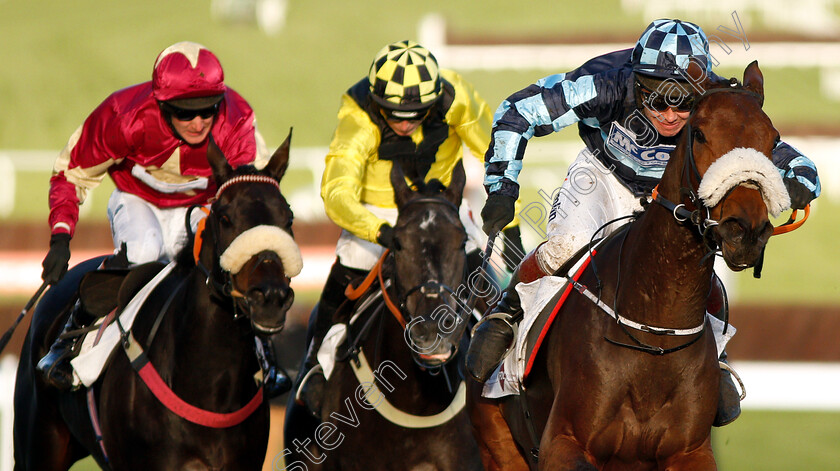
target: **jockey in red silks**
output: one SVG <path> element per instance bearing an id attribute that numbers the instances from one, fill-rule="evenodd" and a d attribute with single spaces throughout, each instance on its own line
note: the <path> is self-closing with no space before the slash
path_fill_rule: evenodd
<path id="1" fill-rule="evenodd" d="M 597 231 L 604 238 L 623 224 L 610 222 L 642 210 L 641 199 L 650 200 L 680 133 L 687 121 L 697 92 L 687 79 L 688 65 L 693 61 L 708 75 L 713 75 L 708 39 L 700 26 L 679 20 L 659 19 L 648 26 L 633 48 L 613 52 L 592 59 L 573 71 L 548 76 L 509 97 L 496 111 L 491 142 L 485 156 L 485 187 L 489 195 L 482 213 L 485 233 L 495 234 L 514 218 L 514 204 L 519 192 L 518 176 L 523 166 L 526 144 L 530 138 L 551 134 L 575 123 L 586 146 L 569 168 L 568 177 L 556 194 L 546 227 L 547 240 L 522 259 L 494 313 L 477 326 L 466 359 L 466 370 L 478 381 L 485 382 L 500 363 L 514 340 L 514 325 L 521 320 L 523 314 L 515 287 L 553 273 L 589 242 Z M 794 209 L 801 209 L 820 194 L 820 186 L 815 165 L 792 146 L 780 141 L 773 150 L 772 160 L 780 172 Z M 720 400 L 715 425 L 724 425 L 736 419 L 740 413 L 739 397 L 729 372 L 722 368 Z M 707 310 L 717 317 L 724 317 L 726 303 L 721 281 L 714 277 Z M 573 175 L 586 175 L 586 184 L 574 180 Z"/>
<path id="2" fill-rule="evenodd" d="M 185 219 L 191 205 L 207 205 L 217 189 L 206 157 L 208 144 L 212 138 L 233 167 L 251 163 L 261 168 L 270 157 L 262 137 L 256 129 L 254 111 L 245 99 L 224 83 L 224 71 L 217 57 L 202 45 L 192 42 L 179 42 L 164 49 L 156 58 L 151 80 L 116 91 L 104 100 L 72 135 L 54 164 L 49 193 L 51 239 L 49 252 L 43 262 L 43 280 L 53 285 L 66 273 L 70 256 L 69 244 L 79 219 L 79 206 L 93 189 L 109 174 L 116 187 L 107 205 L 116 255 L 109 263 L 127 265 L 171 261 L 187 241 Z M 76 338 L 59 338 L 37 366 L 49 384 L 65 390 L 72 385 L 72 371 L 69 363 Z M 72 313 L 64 332 L 75 330 L 91 321 L 80 304 Z M 272 352 L 269 339 L 260 339 L 262 351 Z M 194 227 L 203 215 L 194 210 L 190 224 Z M 278 376 L 279 383 L 290 383 L 282 374 Z"/>

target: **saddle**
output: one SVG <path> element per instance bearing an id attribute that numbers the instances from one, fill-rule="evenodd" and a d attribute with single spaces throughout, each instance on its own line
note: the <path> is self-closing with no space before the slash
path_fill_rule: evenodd
<path id="1" fill-rule="evenodd" d="M 590 251 L 594 254 L 598 247 L 624 231 L 629 226 L 625 225 L 605 238 L 595 240 L 580 249 L 551 276 L 546 276 L 529 283 L 519 284 L 516 288 L 520 295 L 520 300 L 524 315 L 515 338 L 515 344 L 508 355 L 484 385 L 482 397 L 497 398 L 509 395 L 518 395 L 522 384 L 529 374 L 540 347 L 560 309 L 573 288 L 568 279 L 577 280 L 587 267 L 591 259 Z"/>
<path id="2" fill-rule="evenodd" d="M 86 274 L 81 281 L 79 289 L 79 298 L 87 313 L 96 318 L 104 317 L 113 310 L 122 311 L 135 294 L 166 266 L 162 263 L 152 262 L 127 269 L 102 269 L 93 271 Z"/>
<path id="3" fill-rule="evenodd" d="M 164 278 L 158 276 L 167 266 L 156 261 L 128 269 L 103 269 L 87 273 L 81 281 L 79 289 L 79 299 L 86 312 L 97 319 L 90 330 L 79 343 L 81 350 L 80 355 L 71 361 L 75 372 L 74 377 L 76 385 L 83 384 L 88 387 L 93 384 L 110 361 L 112 349 L 118 342 L 121 329 L 130 330 L 134 316 L 154 287 Z M 122 316 L 131 302 L 137 306 L 125 320 Z M 120 327 L 113 325 L 117 319 L 117 312 L 120 317 Z M 152 285 L 152 280 L 158 280 Z"/>

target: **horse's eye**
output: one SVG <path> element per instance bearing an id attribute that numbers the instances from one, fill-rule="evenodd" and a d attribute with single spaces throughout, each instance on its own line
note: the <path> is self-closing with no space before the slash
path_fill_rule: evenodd
<path id="1" fill-rule="evenodd" d="M 223 214 L 219 216 L 219 218 L 220 224 L 225 227 L 231 227 L 232 225 L 231 219 L 226 215 Z"/>
<path id="2" fill-rule="evenodd" d="M 398 238 L 394 236 L 393 241 L 393 245 L 392 250 L 397 251 L 401 250 L 402 248 Z"/>
<path id="3" fill-rule="evenodd" d="M 706 143 L 706 139 L 702 131 L 696 128 L 693 132 L 693 137 L 695 141 L 696 142 L 701 144 Z"/>

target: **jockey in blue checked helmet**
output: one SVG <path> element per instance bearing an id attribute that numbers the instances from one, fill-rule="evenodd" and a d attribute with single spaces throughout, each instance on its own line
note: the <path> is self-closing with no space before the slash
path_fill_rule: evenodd
<path id="1" fill-rule="evenodd" d="M 545 228 L 546 240 L 522 259 L 494 312 L 477 326 L 466 359 L 466 370 L 478 381 L 487 382 L 513 345 L 515 326 L 524 317 L 515 287 L 554 273 L 597 233 L 604 238 L 621 226 L 610 222 L 643 209 L 640 200 L 650 201 L 652 191 L 660 179 L 679 135 L 689 118 L 695 96 L 703 92 L 693 85 L 704 78 L 688 74 L 714 76 L 707 37 L 699 25 L 675 19 L 660 19 L 649 24 L 633 47 L 593 58 L 575 70 L 548 76 L 513 94 L 501 103 L 495 114 L 491 143 L 485 155 L 485 188 L 489 195 L 481 213 L 485 232 L 493 235 L 514 218 L 513 202 L 519 195 L 518 177 L 526 157 L 526 145 L 532 137 L 545 136 L 576 123 L 585 146 L 568 170 L 568 178 L 552 194 L 556 195 Z M 820 194 L 820 183 L 813 162 L 789 145 L 779 140 L 771 156 L 783 179 L 790 195 L 792 208 L 801 209 Z M 739 396 L 728 371 L 722 368 L 719 404 L 715 425 L 720 426 L 735 420 L 740 412 Z M 726 316 L 726 300 L 721 281 L 714 276 L 706 310 L 720 319 Z M 589 177 L 583 190 L 574 178 L 575 174 Z"/>

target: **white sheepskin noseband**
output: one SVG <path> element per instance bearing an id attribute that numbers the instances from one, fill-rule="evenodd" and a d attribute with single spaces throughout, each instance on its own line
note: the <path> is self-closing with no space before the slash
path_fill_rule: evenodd
<path id="1" fill-rule="evenodd" d="M 717 205 L 732 188 L 741 185 L 759 190 L 769 212 L 774 218 L 790 207 L 790 199 L 781 177 L 779 170 L 766 155 L 752 148 L 735 148 L 713 162 L 702 178 L 698 191 L 700 197 L 706 206 L 711 207 Z"/>
<path id="2" fill-rule="evenodd" d="M 286 276 L 293 277 L 299 274 L 303 265 L 299 248 L 292 236 L 279 227 L 266 225 L 261 225 L 252 228 L 239 235 L 224 252 L 219 259 L 221 267 L 233 274 L 238 273 L 247 261 L 256 254 L 266 250 L 274 252 L 279 256 L 283 264 Z"/>

